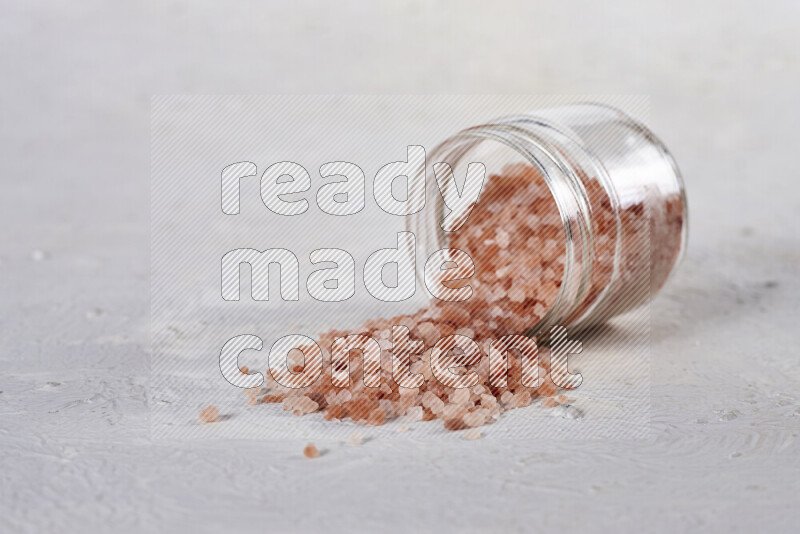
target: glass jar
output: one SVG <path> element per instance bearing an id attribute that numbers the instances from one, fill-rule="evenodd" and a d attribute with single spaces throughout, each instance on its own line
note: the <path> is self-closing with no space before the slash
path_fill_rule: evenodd
<path id="1" fill-rule="evenodd" d="M 544 311 L 528 316 L 525 332 L 533 336 L 557 324 L 576 330 L 597 324 L 647 303 L 664 285 L 683 255 L 687 238 L 687 208 L 683 182 L 677 166 L 663 143 L 646 127 L 615 108 L 588 103 L 541 110 L 534 113 L 508 117 L 464 130 L 441 143 L 428 155 L 426 175 L 434 178 L 433 166 L 442 161 L 449 164 L 458 182 L 471 162 L 482 162 L 486 168 L 486 181 L 478 204 L 492 201 L 488 194 L 514 204 L 515 214 L 499 219 L 489 213 L 504 208 L 490 203 L 483 222 L 518 219 L 510 238 L 498 223 L 494 235 L 473 223 L 474 214 L 465 213 L 468 222 L 453 232 L 445 232 L 440 223 L 447 209 L 437 189 L 437 179 L 428 179 L 426 197 L 431 204 L 408 219 L 408 229 L 416 235 L 426 257 L 437 250 L 471 242 L 466 252 L 475 258 L 486 256 L 484 263 L 476 259 L 477 278 L 469 284 L 495 284 L 485 291 L 481 306 L 491 304 L 494 293 L 527 288 L 514 278 L 542 270 L 539 251 L 556 243 L 551 237 L 539 239 L 549 229 L 560 236 L 557 276 L 553 277 L 555 262 L 545 271 L 557 288 L 552 299 L 524 300 L 523 296 L 510 300 L 529 306 L 535 302 Z M 529 193 L 541 185 L 553 203 L 556 228 L 541 219 L 541 206 L 528 203 Z M 508 246 L 508 241 L 525 238 L 527 245 Z M 494 256 L 506 258 L 495 274 Z M 490 272 L 482 277 L 481 269 Z"/>

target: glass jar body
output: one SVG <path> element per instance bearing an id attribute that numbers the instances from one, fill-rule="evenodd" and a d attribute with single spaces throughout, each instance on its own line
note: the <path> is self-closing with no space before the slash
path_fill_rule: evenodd
<path id="1" fill-rule="evenodd" d="M 465 174 L 469 162 L 484 162 L 488 170 L 484 192 L 491 191 L 492 180 L 503 180 L 503 199 L 516 203 L 517 217 L 536 221 L 535 210 L 524 198 L 534 185 L 516 178 L 523 167 L 528 177 L 545 185 L 560 224 L 562 259 L 558 260 L 557 294 L 546 306 L 546 313 L 536 315 L 525 329 L 531 335 L 558 324 L 580 330 L 644 305 L 660 290 L 681 259 L 687 239 L 687 209 L 683 182 L 675 162 L 662 142 L 647 128 L 615 108 L 593 104 L 578 104 L 504 118 L 460 132 L 437 146 L 427 158 L 431 167 L 441 162 L 449 164 L 456 178 Z M 469 231 L 470 219 L 456 232 L 445 232 L 439 222 L 447 208 L 436 191 L 437 180 L 431 180 L 426 195 L 435 204 L 409 218 L 409 229 L 417 234 L 427 254 L 463 241 L 458 239 L 458 232 Z M 510 252 L 511 278 L 541 267 L 537 252 L 520 244 Z M 511 292 L 517 282 L 498 279 L 495 284 Z M 528 235 L 530 224 L 520 238 L 536 244 Z M 436 175 L 433 168 L 428 168 L 428 176 Z M 494 247 L 492 238 L 482 242 Z"/>

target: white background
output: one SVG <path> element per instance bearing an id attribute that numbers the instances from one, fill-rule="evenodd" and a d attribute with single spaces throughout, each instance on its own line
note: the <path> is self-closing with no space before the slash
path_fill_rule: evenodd
<path id="1" fill-rule="evenodd" d="M 0 391 L 0 530 L 61 532 L 266 530 L 270 532 L 311 531 L 558 531 L 678 532 L 690 530 L 791 532 L 797 529 L 800 470 L 800 376 L 797 323 L 800 292 L 800 205 L 797 164 L 800 70 L 797 41 L 800 8 L 796 2 L 671 2 L 552 2 L 342 3 L 88 2 L 5 2 L 0 9 L 0 160 L 2 171 L 0 254 Z M 359 448 L 320 443 L 328 452 L 314 462 L 301 458 L 302 441 L 151 443 L 148 423 L 149 97 L 158 93 L 427 93 L 649 94 L 650 125 L 674 152 L 687 182 L 691 220 L 688 256 L 677 275 L 653 304 L 653 439 L 646 442 L 427 442 L 374 440 Z"/>

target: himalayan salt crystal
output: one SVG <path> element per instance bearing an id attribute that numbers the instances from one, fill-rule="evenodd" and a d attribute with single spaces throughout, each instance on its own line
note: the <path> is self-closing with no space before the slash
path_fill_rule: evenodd
<path id="1" fill-rule="evenodd" d="M 504 404 L 509 404 L 514 397 L 514 393 L 508 390 L 504 392 L 503 392 L 500 397 L 500 401 Z"/>
<path id="2" fill-rule="evenodd" d="M 438 320 L 441 316 L 441 309 L 437 307 L 431 307 L 426 310 L 423 314 L 424 317 L 429 319 Z"/>
<path id="3" fill-rule="evenodd" d="M 554 300 L 557 295 L 559 290 L 559 286 L 553 282 L 548 283 L 543 283 L 541 287 L 541 292 L 543 297 L 547 300 Z"/>
<path id="4" fill-rule="evenodd" d="M 464 421 L 460 418 L 456 419 L 445 419 L 444 423 L 444 427 L 446 430 L 453 431 L 461 430 L 465 428 Z"/>
<path id="5" fill-rule="evenodd" d="M 404 326 L 408 328 L 413 331 L 416 328 L 417 322 L 414 318 L 408 317 L 402 317 L 395 321 L 395 324 Z"/>
<path id="6" fill-rule="evenodd" d="M 512 271 L 511 265 L 507 265 L 496 269 L 495 273 L 497 278 L 500 279 L 507 277 Z"/>
<path id="7" fill-rule="evenodd" d="M 354 421 L 364 420 L 368 418 L 373 411 L 379 409 L 379 404 L 366 397 L 362 396 L 348 402 L 344 405 L 350 416 Z"/>
<path id="8" fill-rule="evenodd" d="M 409 427 L 404 424 L 402 424 L 397 427 L 398 434 L 399 433 L 404 433 L 408 431 L 409 429 Z"/>
<path id="9" fill-rule="evenodd" d="M 219 416 L 219 411 L 216 407 L 212 406 L 208 406 L 202 410 L 199 414 L 199 418 L 201 422 L 206 423 L 212 423 L 217 421 Z"/>
<path id="10" fill-rule="evenodd" d="M 491 409 L 497 405 L 497 399 L 493 395 L 489 394 L 483 394 L 480 396 L 481 406 Z"/>
<path id="11" fill-rule="evenodd" d="M 554 398 L 550 397 L 545 397 L 542 401 L 541 405 L 547 408 L 551 408 L 555 407 L 558 403 L 557 402 Z"/>
<path id="12" fill-rule="evenodd" d="M 320 455 L 320 453 L 316 446 L 312 443 L 308 443 L 303 450 L 303 453 L 306 458 L 311 459 L 318 458 Z"/>
<path id="13" fill-rule="evenodd" d="M 568 403 L 568 399 L 566 395 L 562 394 L 561 394 L 556 397 L 556 401 L 560 404 L 564 404 Z"/>
<path id="14" fill-rule="evenodd" d="M 380 409 L 385 413 L 387 418 L 390 419 L 394 418 L 395 414 L 395 403 L 388 399 L 380 399 L 379 401 Z"/>
<path id="15" fill-rule="evenodd" d="M 556 394 L 558 387 L 549 380 L 544 380 L 540 386 L 537 391 L 540 396 L 546 397 L 550 397 Z"/>
<path id="16" fill-rule="evenodd" d="M 463 307 L 450 305 L 446 308 L 440 319 L 448 321 L 435 325 L 441 332 L 444 335 L 455 333 L 455 329 L 450 327 L 448 323 L 463 324 L 468 323 L 471 319 L 471 314 L 465 309 Z"/>
<path id="17" fill-rule="evenodd" d="M 496 231 L 495 241 L 500 248 L 505 249 L 509 247 L 511 241 L 509 233 L 502 229 L 498 228 Z"/>
<path id="18" fill-rule="evenodd" d="M 478 408 L 474 410 L 474 413 L 480 414 L 482 416 L 486 419 L 490 418 L 492 414 L 490 410 L 486 408 Z"/>
<path id="19" fill-rule="evenodd" d="M 352 398 L 352 394 L 349 390 L 345 389 L 343 389 L 337 394 L 336 401 L 337 404 L 342 404 L 351 400 Z"/>
<path id="20" fill-rule="evenodd" d="M 549 267 L 543 271 L 543 278 L 550 280 L 554 280 L 557 278 L 557 274 L 553 268 Z"/>
<path id="21" fill-rule="evenodd" d="M 354 431 L 350 436 L 348 440 L 348 444 L 351 446 L 359 446 L 363 444 L 363 437 L 360 431 Z"/>
<path id="22" fill-rule="evenodd" d="M 443 412 L 445 405 L 444 401 L 443 401 L 437 397 L 432 400 L 429 407 L 432 412 L 437 415 Z"/>
<path id="23" fill-rule="evenodd" d="M 319 408 L 319 404 L 306 396 L 301 396 L 296 399 L 292 406 L 292 410 L 295 415 L 303 415 L 317 411 Z"/>
<path id="24" fill-rule="evenodd" d="M 467 427 L 475 427 L 483 425 L 486 421 L 486 417 L 483 411 L 477 410 L 476 411 L 470 412 L 464 415 L 462 419 L 464 423 Z"/>
<path id="25" fill-rule="evenodd" d="M 466 337 L 470 339 L 474 339 L 475 335 L 475 331 L 473 329 L 469 328 L 458 328 L 455 333 Z"/>
<path id="26" fill-rule="evenodd" d="M 531 395 L 529 391 L 523 389 L 523 391 L 516 393 L 510 403 L 512 407 L 517 408 L 525 407 L 531 405 Z"/>
<path id="27" fill-rule="evenodd" d="M 386 414 L 383 410 L 379 408 L 372 411 L 367 418 L 367 424 L 375 426 L 383 425 L 386 419 Z"/>
<path id="28" fill-rule="evenodd" d="M 323 416 L 326 420 L 330 421 L 336 419 L 341 419 L 346 417 L 347 413 L 345 409 L 340 405 L 331 405 L 324 411 Z"/>
<path id="29" fill-rule="evenodd" d="M 487 302 L 492 303 L 500 300 L 505 297 L 505 290 L 502 286 L 498 285 L 494 286 L 492 290 L 487 297 Z"/>
<path id="30" fill-rule="evenodd" d="M 474 440 L 479 439 L 483 436 L 480 430 L 474 428 L 470 428 L 472 429 L 467 430 L 463 433 L 463 437 L 468 440 Z"/>
<path id="31" fill-rule="evenodd" d="M 422 399 L 422 405 L 425 407 L 430 407 L 431 402 L 436 398 L 438 398 L 434 393 L 430 391 L 427 391 L 423 394 Z"/>
<path id="32" fill-rule="evenodd" d="M 510 301 L 515 302 L 523 302 L 526 296 L 524 291 L 517 286 L 512 286 L 508 293 L 508 297 Z"/>
<path id="33" fill-rule="evenodd" d="M 420 335 L 422 336 L 426 346 L 433 346 L 440 337 L 440 332 L 432 323 L 428 322 L 423 322 L 418 325 L 417 329 Z"/>
<path id="34" fill-rule="evenodd" d="M 434 413 L 440 413 L 444 408 L 444 402 L 432 392 L 428 391 L 423 395 L 422 404 L 425 407 L 430 409 Z"/>
<path id="35" fill-rule="evenodd" d="M 250 372 L 248 367 L 246 366 L 242 366 L 240 369 L 240 373 L 246 375 Z"/>
<path id="36" fill-rule="evenodd" d="M 406 419 L 411 422 L 417 422 L 423 420 L 423 406 L 416 406 L 415 407 L 409 408 L 406 413 Z"/>
<path id="37" fill-rule="evenodd" d="M 299 367 L 302 373 L 302 367 L 305 362 L 305 357 L 303 351 L 296 349 L 289 352 L 287 356 L 287 367 L 293 369 Z"/>
<path id="38" fill-rule="evenodd" d="M 546 226 L 551 226 L 555 228 L 560 228 L 562 225 L 561 216 L 556 212 L 550 212 L 552 213 L 547 213 L 543 215 L 541 219 L 541 223 Z"/>
<path id="39" fill-rule="evenodd" d="M 470 400 L 470 393 L 469 389 L 463 388 L 454 390 L 449 397 L 451 403 L 459 405 L 464 404 Z"/>
<path id="40" fill-rule="evenodd" d="M 326 402 L 329 406 L 332 405 L 338 404 L 337 400 L 336 402 L 337 396 L 337 392 L 333 391 L 329 391 L 324 397 Z"/>
<path id="41" fill-rule="evenodd" d="M 463 417 L 463 414 L 467 411 L 465 407 L 455 404 L 446 404 L 441 414 L 444 419 L 457 419 Z"/>
<path id="42" fill-rule="evenodd" d="M 418 405 L 419 403 L 419 397 L 416 393 L 412 394 L 403 394 L 401 389 L 401 393 L 400 397 L 396 403 L 396 413 L 399 415 L 405 414 L 407 410 Z"/>

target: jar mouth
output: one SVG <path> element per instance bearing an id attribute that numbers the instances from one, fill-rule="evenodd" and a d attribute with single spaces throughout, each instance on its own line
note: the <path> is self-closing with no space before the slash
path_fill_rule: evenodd
<path id="1" fill-rule="evenodd" d="M 447 162 L 453 166 L 467 156 L 477 144 L 488 142 L 500 143 L 522 157 L 527 164 L 536 169 L 549 190 L 562 222 L 564 243 L 564 261 L 561 285 L 555 298 L 539 321 L 526 329 L 524 334 L 532 337 L 569 318 L 587 293 L 592 272 L 594 255 L 594 238 L 588 200 L 579 179 L 559 155 L 555 149 L 520 126 L 499 121 L 491 124 L 474 127 L 458 133 L 434 148 L 430 156 L 429 171 L 434 163 Z M 444 215 L 445 207 L 437 191 L 435 180 L 429 180 L 427 196 L 435 201 L 433 217 L 423 209 L 408 219 L 408 230 L 419 234 L 422 245 L 428 253 L 448 246 L 450 239 L 439 223 Z M 418 271 L 417 276 L 424 287 L 425 283 L 423 275 Z"/>

